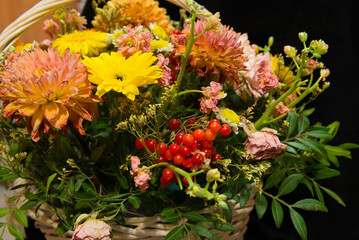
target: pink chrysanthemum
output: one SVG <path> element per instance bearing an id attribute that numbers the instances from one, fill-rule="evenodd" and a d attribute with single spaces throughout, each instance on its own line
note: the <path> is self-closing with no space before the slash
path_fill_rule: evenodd
<path id="1" fill-rule="evenodd" d="M 223 99 L 226 95 L 225 93 L 221 93 L 222 89 L 223 89 L 220 83 L 219 83 L 212 81 L 210 83 L 210 87 L 202 87 L 202 90 L 204 97 L 203 97 L 199 99 L 200 103 L 200 111 L 203 113 L 209 113 L 212 111 L 216 112 L 220 110 L 217 106 L 219 100 Z"/>
<path id="2" fill-rule="evenodd" d="M 0 73 L 0 97 L 3 101 L 3 115 L 6 117 L 25 117 L 28 129 L 34 141 L 38 141 L 41 134 L 49 132 L 55 134 L 52 128 L 60 130 L 66 128 L 69 120 L 79 129 L 80 134 L 85 134 L 82 124 L 84 119 L 91 121 L 95 113 L 97 113 L 97 103 L 99 100 L 93 95 L 92 91 L 95 87 L 88 81 L 86 68 L 80 61 L 80 54 L 75 54 L 70 56 L 69 50 L 65 51 L 64 56 L 60 57 L 58 51 L 51 48 L 46 52 L 37 47 L 33 52 L 24 51 L 21 56 L 15 58 L 7 63 L 5 70 Z"/>
<path id="3" fill-rule="evenodd" d="M 158 61 L 157 66 L 159 66 L 163 71 L 162 75 L 164 76 L 162 78 L 158 80 L 158 85 L 161 87 L 166 87 L 171 85 L 172 84 L 173 84 L 171 73 L 171 69 L 169 67 L 168 69 L 169 59 L 167 58 L 165 58 L 163 54 L 159 54 L 157 55 Z"/>
<path id="4" fill-rule="evenodd" d="M 234 31 L 228 27 L 222 26 L 220 35 L 213 30 L 209 30 L 196 40 L 189 56 L 189 64 L 202 76 L 207 74 L 214 75 L 222 74 L 222 77 L 226 77 L 235 84 L 237 84 L 239 79 L 238 71 L 245 69 L 244 63 L 246 60 L 243 56 L 243 51 L 240 40 L 241 34 Z M 185 52 L 187 39 L 189 39 L 190 33 L 190 29 L 188 25 L 185 25 L 184 29 L 181 34 L 175 36 L 173 42 L 175 48 L 174 53 L 184 54 Z M 195 24 L 195 35 L 197 35 L 204 31 L 206 24 L 204 21 L 197 21 Z"/>
<path id="5" fill-rule="evenodd" d="M 118 36 L 115 40 L 115 41 L 118 45 L 118 52 L 120 52 L 123 56 L 127 57 L 131 56 L 138 51 L 145 52 L 150 52 L 151 33 L 147 31 L 144 31 L 143 26 L 139 24 L 134 28 L 133 28 L 126 26 L 123 28 L 124 32 Z"/>

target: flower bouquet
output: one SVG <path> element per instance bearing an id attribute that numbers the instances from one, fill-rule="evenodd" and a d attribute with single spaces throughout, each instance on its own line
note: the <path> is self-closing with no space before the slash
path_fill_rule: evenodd
<path id="1" fill-rule="evenodd" d="M 243 239 L 249 214 L 254 206 L 259 218 L 271 211 L 276 226 L 280 228 L 286 208 L 295 228 L 302 239 L 307 239 L 307 228 L 300 211 L 327 211 L 324 201 L 325 193 L 345 206 L 338 194 L 321 184 L 320 180 L 338 176 L 339 157 L 351 158 L 351 149 L 358 148 L 357 144 L 347 142 L 335 147 L 329 143 L 340 127 L 337 121 L 325 126 L 319 123 L 311 123 L 308 117 L 315 110 L 306 106 L 329 86 L 329 71 L 321 60 L 329 46 L 322 40 L 309 40 L 305 31 L 298 34 L 302 47 L 285 46 L 283 53 L 272 53 L 273 37 L 263 47 L 250 43 L 247 34 L 238 33 L 221 23 L 219 13 L 212 14 L 194 1 L 169 1 L 183 8 L 177 21 L 171 20 L 155 0 L 111 0 L 107 2 L 92 1 L 96 14 L 89 29 L 84 28 L 87 20 L 76 11 L 62 7 L 55 11 L 52 18 L 45 21 L 44 31 L 50 35 L 46 41 L 24 44 L 18 41 L 20 30 L 1 35 L 0 97 L 2 102 L 0 122 L 1 151 L 0 180 L 7 183 L 16 194 L 7 200 L 9 206 L 0 208 L 0 216 L 4 218 L 0 239 L 6 229 L 18 239 L 25 239 L 23 234 L 10 219 L 27 228 L 26 213 L 48 228 L 41 228 L 49 239 L 203 239 Z M 286 196 L 295 190 L 299 184 L 308 188 L 308 195 L 293 203 L 286 200 Z M 53 9 L 59 5 L 50 0 L 42 0 L 46 9 Z M 31 16 L 43 15 L 33 10 Z"/>

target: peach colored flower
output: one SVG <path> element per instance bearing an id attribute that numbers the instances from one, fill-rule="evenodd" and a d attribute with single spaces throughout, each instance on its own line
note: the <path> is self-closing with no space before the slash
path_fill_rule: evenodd
<path id="1" fill-rule="evenodd" d="M 219 111 L 219 110 L 218 106 L 217 108 L 218 100 L 222 99 L 227 95 L 223 93 L 219 93 L 221 92 L 223 88 L 222 88 L 221 84 L 213 81 L 210 82 L 210 87 L 202 87 L 202 93 L 205 96 L 199 99 L 200 103 L 200 111 L 203 113 L 209 113 L 212 111 L 217 112 L 215 111 Z"/>
<path id="2" fill-rule="evenodd" d="M 98 113 L 97 105 L 98 99 L 93 95 L 92 91 L 95 87 L 88 80 L 86 67 L 81 63 L 79 54 L 70 55 L 69 51 L 65 52 L 62 58 L 57 51 L 50 47 L 47 52 L 35 46 L 33 52 L 24 51 L 21 56 L 14 58 L 13 61 L 8 62 L 4 71 L 0 73 L 0 97 L 3 101 L 3 116 L 10 117 L 20 116 L 26 119 L 28 129 L 31 134 L 33 141 L 38 141 L 41 134 L 50 132 L 51 134 L 56 135 L 55 130 L 63 130 L 67 128 L 68 121 L 71 121 L 78 129 L 81 134 L 85 134 L 82 124 L 84 119 L 92 121 L 93 115 Z"/>
<path id="3" fill-rule="evenodd" d="M 272 113 L 270 113 L 276 117 L 279 116 L 283 114 L 287 114 L 286 115 L 290 113 L 290 109 L 282 102 L 281 102 L 277 104 L 274 109 Z M 275 99 L 273 99 L 272 102 L 275 102 Z"/>
<path id="4" fill-rule="evenodd" d="M 143 27 L 140 23 L 134 28 L 130 28 L 132 27 L 126 26 L 124 28 L 124 33 L 119 35 L 115 40 L 115 41 L 118 45 L 118 52 L 120 52 L 123 56 L 127 57 L 131 56 L 138 51 L 145 52 L 150 52 L 151 33 L 147 31 L 144 31 Z"/>
<path id="5" fill-rule="evenodd" d="M 240 39 L 241 34 L 237 33 L 230 28 L 222 25 L 220 34 L 218 34 L 212 30 L 207 31 L 200 37 L 196 41 L 189 56 L 189 65 L 194 68 L 195 68 L 199 75 L 203 76 L 206 75 L 221 75 L 222 79 L 227 78 L 234 83 L 237 84 L 239 80 L 238 71 L 245 69 L 244 63 L 246 60 L 243 56 L 243 52 Z M 173 42 L 175 49 L 173 53 L 185 54 L 187 40 L 190 35 L 190 29 L 188 25 L 185 25 L 182 34 L 174 35 Z M 203 32 L 207 23 L 203 21 L 197 21 L 195 24 L 195 36 Z"/>
<path id="6" fill-rule="evenodd" d="M 138 170 L 138 174 L 137 175 L 134 179 L 135 183 L 135 186 L 140 188 L 140 191 L 145 191 L 149 186 L 148 182 L 151 178 L 152 177 L 152 173 L 148 170 L 146 170 L 146 166 L 144 166 Z"/>
<path id="7" fill-rule="evenodd" d="M 279 139 L 276 135 L 277 131 L 273 129 L 268 128 L 264 128 L 260 131 L 250 131 L 248 127 L 244 124 L 244 129 L 248 136 L 248 141 L 244 148 L 247 153 L 247 160 L 252 159 L 256 160 L 265 159 L 274 159 L 277 154 L 286 149 L 287 145 L 281 143 Z"/>
<path id="8" fill-rule="evenodd" d="M 270 89 L 278 87 L 278 77 L 270 73 L 272 69 L 272 64 L 270 60 L 270 53 L 263 54 L 261 53 L 250 59 L 245 63 L 247 70 L 244 74 L 244 78 L 249 90 L 256 100 L 263 96 L 267 96 L 270 90 Z"/>
<path id="9" fill-rule="evenodd" d="M 139 167 L 138 169 L 138 167 L 140 163 L 140 161 L 139 157 L 135 156 L 131 156 L 130 158 L 131 162 L 131 166 L 132 170 L 130 171 L 131 175 L 136 175 L 138 172 Z"/>
<path id="10" fill-rule="evenodd" d="M 72 240 L 111 240 L 110 235 L 110 234 L 112 230 L 110 226 L 104 222 L 96 219 L 89 219 L 84 222 L 84 223 L 77 226 L 72 237 Z"/>
<path id="11" fill-rule="evenodd" d="M 158 79 L 158 85 L 161 87 L 165 87 L 169 86 L 173 84 L 171 73 L 171 69 L 169 67 L 168 69 L 169 59 L 167 58 L 165 58 L 163 54 L 159 54 L 157 55 L 158 61 L 157 66 L 158 66 L 163 70 L 162 75 L 164 76 L 160 79 Z"/>
<path id="12" fill-rule="evenodd" d="M 50 36 L 51 40 L 54 40 L 56 36 L 60 31 L 60 27 L 57 22 L 56 22 L 52 19 L 48 19 L 44 21 L 44 24 L 43 31 Z"/>

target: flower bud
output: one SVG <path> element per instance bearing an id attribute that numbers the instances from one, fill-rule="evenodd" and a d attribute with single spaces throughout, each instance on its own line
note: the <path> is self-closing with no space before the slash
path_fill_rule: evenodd
<path id="1" fill-rule="evenodd" d="M 301 42 L 305 43 L 307 40 L 308 35 L 307 34 L 306 32 L 300 32 L 298 35 L 299 38 Z"/>
<path id="2" fill-rule="evenodd" d="M 218 169 L 216 168 L 217 169 L 212 169 L 207 172 L 207 174 L 206 178 L 207 182 L 218 181 L 222 180 L 220 178 L 220 173 Z"/>
<path id="3" fill-rule="evenodd" d="M 294 58 L 296 56 L 297 52 L 296 48 L 287 45 L 287 46 L 284 47 L 284 51 L 287 56 L 287 57 L 292 58 Z"/>
<path id="4" fill-rule="evenodd" d="M 320 72 L 320 76 L 325 79 L 325 78 L 329 76 L 330 72 L 330 70 L 328 69 L 321 69 Z"/>
<path id="5" fill-rule="evenodd" d="M 223 201 L 219 201 L 218 203 L 221 208 L 225 210 L 229 209 L 228 208 L 228 204 L 227 206 L 226 202 Z"/>
<path id="6" fill-rule="evenodd" d="M 72 237 L 72 240 L 110 240 L 111 227 L 109 225 L 102 221 L 95 219 L 89 219 L 84 222 L 84 223 L 77 226 Z"/>
<path id="7" fill-rule="evenodd" d="M 219 34 L 221 33 L 221 21 L 219 12 L 216 13 L 210 17 L 209 18 L 207 23 L 205 27 L 205 31 L 212 30 L 216 33 Z"/>
<path id="8" fill-rule="evenodd" d="M 313 40 L 312 42 L 311 40 L 310 46 L 313 51 L 313 55 L 319 55 L 319 56 L 323 55 L 327 52 L 328 48 L 328 45 L 322 40 Z"/>

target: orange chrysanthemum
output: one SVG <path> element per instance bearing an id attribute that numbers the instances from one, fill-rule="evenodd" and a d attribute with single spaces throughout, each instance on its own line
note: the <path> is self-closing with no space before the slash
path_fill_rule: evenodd
<path id="1" fill-rule="evenodd" d="M 66 128 L 69 120 L 78 128 L 81 134 L 85 134 L 82 124 L 84 119 L 91 121 L 94 114 L 98 112 L 97 105 L 98 99 L 91 91 L 96 87 L 91 85 L 87 77 L 87 69 L 80 61 L 80 54 L 71 55 L 68 49 L 61 58 L 57 50 L 49 48 L 48 52 L 36 47 L 33 52 L 24 51 L 20 56 L 7 63 L 5 70 L 0 73 L 0 97 L 3 101 L 3 115 L 6 117 L 16 117 L 23 116 L 26 120 L 28 129 L 31 134 L 33 141 L 38 141 L 41 134 L 49 132 L 55 135 L 54 129 L 62 130 Z"/>
<path id="2" fill-rule="evenodd" d="M 148 28 L 150 27 L 150 23 L 156 23 L 164 29 L 167 33 L 171 33 L 176 29 L 171 25 L 169 16 L 166 15 L 166 8 L 160 8 L 158 2 L 154 0 L 112 0 L 107 2 L 103 9 L 100 9 L 92 22 L 94 28 L 101 31 L 108 32 L 115 30 L 115 29 L 126 25 L 134 27 L 140 24 Z"/>
<path id="3" fill-rule="evenodd" d="M 240 33 L 237 33 L 228 27 L 222 26 L 219 34 L 212 30 L 206 32 L 196 40 L 191 50 L 188 61 L 191 66 L 196 69 L 199 75 L 203 76 L 207 74 L 214 75 L 222 74 L 222 77 L 226 77 L 235 84 L 238 83 L 239 78 L 238 71 L 245 70 L 244 62 L 247 60 L 243 56 L 243 50 L 241 46 Z M 175 49 L 174 53 L 185 54 L 187 39 L 189 39 L 190 34 L 190 30 L 187 24 L 181 34 L 176 36 L 174 40 Z M 195 24 L 195 36 L 203 32 L 206 26 L 206 22 L 202 21 L 197 21 Z"/>

